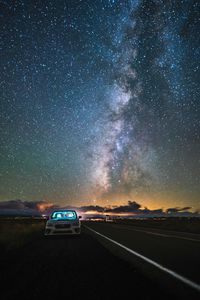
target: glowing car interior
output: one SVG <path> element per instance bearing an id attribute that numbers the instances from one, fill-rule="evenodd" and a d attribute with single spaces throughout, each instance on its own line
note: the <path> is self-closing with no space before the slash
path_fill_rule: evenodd
<path id="1" fill-rule="evenodd" d="M 56 211 L 51 215 L 51 219 L 56 220 L 75 220 L 77 219 L 77 215 L 75 211 Z"/>

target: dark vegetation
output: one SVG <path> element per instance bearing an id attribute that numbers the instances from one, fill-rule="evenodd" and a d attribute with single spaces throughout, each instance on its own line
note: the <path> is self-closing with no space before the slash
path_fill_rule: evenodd
<path id="1" fill-rule="evenodd" d="M 30 218 L 0 218 L 0 246 L 1 252 L 11 251 L 15 249 L 19 248 L 39 237 L 43 236 L 43 232 L 45 224 L 45 220 L 44 219 Z"/>
<path id="2" fill-rule="evenodd" d="M 114 222 L 121 224 L 131 225 L 136 226 L 143 227 L 156 228 L 160 229 L 177 231 L 182 232 L 195 233 L 199 233 L 200 235 L 200 218 L 186 218 L 170 217 L 168 218 L 163 218 L 143 219 L 124 219 L 114 220 Z"/>

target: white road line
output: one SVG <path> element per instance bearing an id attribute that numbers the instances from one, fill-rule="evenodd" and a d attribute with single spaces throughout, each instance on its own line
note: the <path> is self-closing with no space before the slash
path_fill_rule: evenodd
<path id="1" fill-rule="evenodd" d="M 168 274 L 184 283 L 185 284 L 200 292 L 200 285 L 194 282 L 179 274 L 174 271 L 169 269 L 154 261 L 146 257 L 131 249 L 104 235 L 96 231 L 85 225 L 83 226 L 85 227 L 96 234 L 106 239 L 124 249 L 128 252 L 138 257 L 154 266 Z"/>
<path id="2" fill-rule="evenodd" d="M 113 225 L 113 229 L 115 227 L 122 229 L 124 229 L 134 231 L 141 232 L 153 235 L 165 237 L 170 238 L 172 237 L 173 238 L 181 239 L 186 240 L 198 242 L 200 242 L 200 240 L 198 239 L 191 238 L 178 236 L 176 235 L 172 235 L 159 233 L 143 230 L 141 230 L 133 228 L 129 228 L 125 227 L 124 228 L 120 226 Z"/>

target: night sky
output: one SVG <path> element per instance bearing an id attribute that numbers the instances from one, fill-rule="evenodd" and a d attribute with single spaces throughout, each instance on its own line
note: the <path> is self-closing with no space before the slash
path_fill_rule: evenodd
<path id="1" fill-rule="evenodd" d="M 55 1 L 5 0 L 0 2 L 1 37 L 0 82 L 1 99 L 0 116 L 1 120 L 0 147 L 0 200 L 20 199 L 34 201 L 43 200 L 62 205 L 119 205 L 133 200 L 151 208 L 189 205 L 195 209 L 200 209 L 200 190 L 200 1 L 190 0 L 126 0 L 61 0 Z"/>

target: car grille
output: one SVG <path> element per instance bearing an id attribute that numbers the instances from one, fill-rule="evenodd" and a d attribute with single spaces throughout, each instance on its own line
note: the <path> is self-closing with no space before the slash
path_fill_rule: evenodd
<path id="1" fill-rule="evenodd" d="M 69 224 L 59 224 L 55 225 L 55 228 L 58 229 L 66 228 L 70 228 L 72 226 Z"/>
<path id="2" fill-rule="evenodd" d="M 63 231 L 59 230 L 57 230 L 52 233 L 57 234 L 61 234 L 68 233 L 72 233 L 72 230 L 61 230 Z"/>

